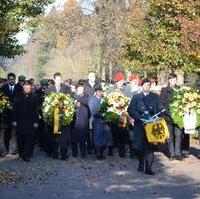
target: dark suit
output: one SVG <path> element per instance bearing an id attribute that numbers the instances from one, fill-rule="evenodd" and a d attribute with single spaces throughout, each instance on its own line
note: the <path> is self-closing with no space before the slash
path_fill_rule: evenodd
<path id="1" fill-rule="evenodd" d="M 7 110 L 4 117 L 5 123 L 7 127 L 5 132 L 5 136 L 4 138 L 6 149 L 12 154 L 17 152 L 17 132 L 12 128 L 11 121 L 11 111 L 9 110 Z M 21 89 L 16 85 L 14 85 L 14 89 L 12 92 L 11 89 L 10 91 L 9 84 L 7 84 L 2 87 L 2 89 L 3 93 L 8 97 L 11 105 L 13 105 L 14 99 L 17 96 L 21 93 Z"/>
<path id="2" fill-rule="evenodd" d="M 82 96 L 78 96 L 77 95 L 76 100 L 81 103 L 80 107 L 76 107 L 76 111 L 75 118 L 73 124 L 71 136 L 72 138 L 72 152 L 75 157 L 78 155 L 78 143 L 79 145 L 82 157 L 85 157 L 86 155 L 86 146 L 87 136 L 89 128 L 89 121 L 90 113 L 88 105 L 89 97 L 89 96 L 85 94 Z"/>
<path id="3" fill-rule="evenodd" d="M 50 147 L 48 152 L 53 158 L 57 159 L 59 156 L 59 145 L 60 147 L 60 153 L 61 159 L 66 159 L 68 156 L 68 146 L 70 143 L 70 125 L 66 126 L 62 126 L 61 129 L 62 134 L 58 135 L 53 134 L 53 130 L 52 126 L 48 126 L 48 138 L 49 145 Z M 68 94 L 72 95 L 70 88 L 66 86 L 63 84 L 60 85 L 60 90 L 57 90 L 55 85 L 47 89 L 46 94 L 52 93 L 55 92 L 59 92 Z"/>
<path id="4" fill-rule="evenodd" d="M 18 95 L 14 100 L 13 109 L 12 121 L 17 123 L 17 129 L 19 137 L 18 141 L 19 145 L 19 153 L 20 157 L 27 159 L 30 158 L 32 148 L 33 144 L 33 140 L 35 135 L 35 130 L 33 126 L 34 123 L 38 123 L 39 116 L 38 105 L 38 98 L 36 94 L 31 93 L 27 95 L 23 94 Z"/>
<path id="5" fill-rule="evenodd" d="M 93 145 L 93 140 L 92 142 L 93 138 L 92 125 L 91 126 L 92 122 L 92 118 L 90 118 L 90 119 L 89 123 L 90 121 L 89 130 L 87 136 L 87 147 L 88 153 L 92 153 Z M 89 84 L 89 81 L 87 81 L 84 88 L 84 94 L 87 94 L 89 97 L 90 98 L 94 96 L 95 91 L 95 87 L 100 84 L 96 82 L 93 87 Z"/>
<path id="6" fill-rule="evenodd" d="M 161 97 L 161 100 L 162 104 L 166 110 L 164 117 L 168 125 L 168 127 L 170 134 L 170 138 L 168 141 L 168 149 L 171 157 L 178 156 L 182 155 L 181 154 L 182 135 L 182 130 L 175 124 L 174 124 L 172 119 L 170 116 L 169 109 L 169 105 L 173 98 L 174 93 L 174 89 L 169 86 L 166 86 L 168 87 L 162 89 L 160 97 Z M 175 88 L 177 89 L 180 87 L 176 86 Z"/>

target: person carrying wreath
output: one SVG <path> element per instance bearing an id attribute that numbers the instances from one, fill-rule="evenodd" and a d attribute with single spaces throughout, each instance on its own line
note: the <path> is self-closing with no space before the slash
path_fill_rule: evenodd
<path id="1" fill-rule="evenodd" d="M 61 160 L 67 160 L 65 159 L 69 158 L 68 153 L 68 147 L 70 143 L 70 125 L 66 126 L 62 126 L 61 129 L 61 133 L 59 134 L 53 134 L 53 130 L 49 125 L 48 130 L 49 137 L 48 135 L 49 142 L 50 145 L 49 154 L 52 158 L 57 159 L 60 157 Z M 46 94 L 58 92 L 63 93 L 70 94 L 71 96 L 71 92 L 70 88 L 62 84 L 62 77 L 61 73 L 55 73 L 54 75 L 54 79 L 55 85 L 53 85 L 47 89 Z M 60 148 L 60 152 L 59 150 Z"/>

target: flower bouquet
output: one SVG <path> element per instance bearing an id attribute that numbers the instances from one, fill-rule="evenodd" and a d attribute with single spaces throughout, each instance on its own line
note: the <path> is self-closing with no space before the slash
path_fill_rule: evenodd
<path id="1" fill-rule="evenodd" d="M 102 116 L 105 121 L 105 122 L 119 125 L 123 127 L 125 127 L 127 123 L 127 110 L 130 100 L 130 98 L 125 96 L 124 95 L 122 92 L 118 91 L 111 93 L 104 97 L 104 99 L 102 100 L 99 112 Z"/>
<path id="2" fill-rule="evenodd" d="M 8 97 L 3 94 L 5 93 L 0 92 L 0 100 L 1 98 L 0 103 L 0 115 L 2 115 L 6 110 L 11 109 L 11 104 L 10 106 L 9 98 Z"/>
<path id="3" fill-rule="evenodd" d="M 188 127 L 189 130 L 193 130 L 194 133 L 195 128 L 200 126 L 200 92 L 197 90 L 193 89 L 189 87 L 182 87 L 182 88 L 176 91 L 175 92 L 172 102 L 171 102 L 169 107 L 170 109 L 170 114 L 175 124 L 176 124 L 181 128 L 185 128 L 186 132 Z"/>
<path id="4" fill-rule="evenodd" d="M 54 126 L 54 134 L 60 134 L 59 129 L 61 126 L 65 126 L 70 124 L 72 122 L 74 115 L 75 108 L 74 107 L 74 102 L 70 95 L 62 93 L 52 93 L 48 95 L 46 95 L 44 100 L 42 109 L 44 120 L 49 124 Z"/>

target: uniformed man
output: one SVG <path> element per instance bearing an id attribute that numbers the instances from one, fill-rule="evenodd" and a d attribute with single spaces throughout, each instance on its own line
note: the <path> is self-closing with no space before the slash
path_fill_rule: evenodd
<path id="1" fill-rule="evenodd" d="M 145 172 L 145 174 L 151 175 L 155 175 L 155 173 L 151 170 L 154 159 L 154 151 L 155 147 L 149 143 L 148 143 L 146 135 L 144 128 L 144 121 L 148 120 L 151 117 L 155 114 L 161 111 L 161 106 L 160 99 L 158 95 L 151 92 L 150 91 L 151 83 L 149 79 L 146 78 L 142 80 L 141 84 L 142 88 L 142 92 L 135 95 L 134 95 L 132 99 L 129 107 L 128 110 L 129 115 L 134 119 L 135 119 L 134 132 L 133 146 L 135 151 L 136 151 L 137 157 L 139 162 L 138 169 L 139 172 Z"/>

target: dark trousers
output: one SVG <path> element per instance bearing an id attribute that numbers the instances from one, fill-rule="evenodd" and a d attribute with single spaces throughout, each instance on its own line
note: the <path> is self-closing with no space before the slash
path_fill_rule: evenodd
<path id="1" fill-rule="evenodd" d="M 44 149 L 45 139 L 45 124 L 44 120 L 40 119 L 39 122 L 39 126 L 37 130 L 37 133 L 36 136 L 37 134 L 36 138 L 37 136 L 36 140 L 37 138 L 37 143 L 40 148 Z"/>
<path id="2" fill-rule="evenodd" d="M 31 155 L 33 144 L 34 135 L 25 135 L 19 134 L 18 139 L 19 156 L 22 158 L 25 158 L 26 159 L 31 157 Z"/>
<path id="3" fill-rule="evenodd" d="M 87 138 L 87 149 L 88 153 L 91 153 L 93 149 L 93 130 L 91 129 L 89 130 L 88 131 L 88 132 L 86 136 Z"/>
<path id="4" fill-rule="evenodd" d="M 168 149 L 171 157 L 172 156 L 180 156 L 181 154 L 182 137 L 182 130 L 177 127 L 177 126 L 172 124 L 168 124 L 169 134 L 170 132 L 170 137 L 168 141 Z"/>
<path id="5" fill-rule="evenodd" d="M 53 149 L 52 145 L 54 138 L 53 140 L 53 135 L 52 131 L 53 133 L 53 128 L 49 125 L 45 125 L 46 128 L 44 128 L 44 150 L 49 156 L 52 155 L 53 151 Z"/>
<path id="6" fill-rule="evenodd" d="M 189 134 L 185 134 L 184 132 L 183 136 L 182 145 L 182 153 L 186 155 L 189 155 L 190 143 L 190 135 Z"/>
<path id="7" fill-rule="evenodd" d="M 112 131 L 113 139 L 114 147 L 115 145 L 118 149 L 119 156 L 125 156 L 126 150 L 125 151 L 125 146 L 128 141 L 128 132 L 126 128 L 124 128 L 116 126 L 113 126 L 111 127 Z"/>
<path id="8" fill-rule="evenodd" d="M 75 155 L 75 158 L 78 154 L 78 144 L 79 146 L 82 157 L 83 156 L 87 155 L 86 154 L 86 150 L 87 146 L 86 148 L 86 143 L 84 139 L 80 138 L 82 139 L 80 139 L 76 142 L 72 142 L 72 153 L 74 157 Z"/>
<path id="9" fill-rule="evenodd" d="M 52 131 L 50 136 L 51 138 L 50 146 L 51 144 L 50 148 L 50 152 L 53 157 L 58 158 L 59 156 L 60 155 L 62 159 L 63 159 L 67 158 L 68 154 L 68 147 L 70 143 L 70 128 L 69 126 L 65 126 L 61 128 L 61 133 L 60 135 L 56 134 L 52 134 L 54 133 Z M 60 152 L 59 150 L 60 148 Z"/>

